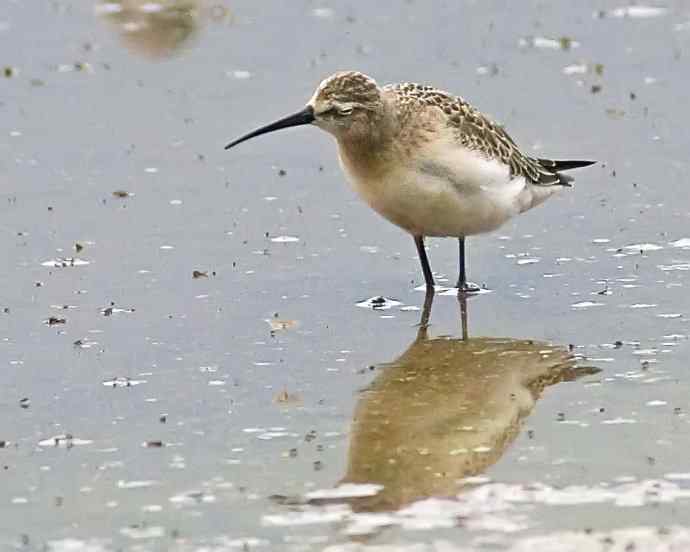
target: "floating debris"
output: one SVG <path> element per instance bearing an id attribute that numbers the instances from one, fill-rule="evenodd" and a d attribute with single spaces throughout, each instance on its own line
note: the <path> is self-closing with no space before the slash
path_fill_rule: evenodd
<path id="1" fill-rule="evenodd" d="M 82 349 L 88 349 L 98 344 L 98 342 L 89 340 L 88 338 L 82 338 L 74 341 L 73 344 L 74 347 Z"/>
<path id="2" fill-rule="evenodd" d="M 244 70 L 233 70 L 231 71 L 226 72 L 226 76 L 232 77 L 239 80 L 245 80 L 250 79 L 252 75 L 250 71 Z"/>
<path id="3" fill-rule="evenodd" d="M 300 324 L 297 320 L 274 318 L 270 319 L 264 319 L 264 321 L 268 323 L 272 332 L 278 331 L 282 331 L 296 328 Z"/>
<path id="4" fill-rule="evenodd" d="M 551 38 L 536 36 L 528 36 L 520 39 L 518 43 L 520 47 L 527 47 L 545 49 L 562 50 L 566 51 L 580 46 L 580 43 L 569 37 L 565 36 L 557 38 Z"/>
<path id="5" fill-rule="evenodd" d="M 45 324 L 49 326 L 66 324 L 67 320 L 65 318 L 61 318 L 53 316 L 52 316 L 45 320 L 44 319 L 44 324 Z"/>
<path id="6" fill-rule="evenodd" d="M 604 425 L 610 425 L 631 424 L 636 424 L 637 422 L 636 420 L 628 418 L 616 417 L 618 418 L 603 420 L 601 423 Z"/>
<path id="7" fill-rule="evenodd" d="M 102 384 L 107 387 L 119 388 L 126 387 L 131 387 L 146 383 L 147 383 L 147 380 L 138 380 L 127 377 L 119 376 L 121 377 L 117 377 L 103 381 Z"/>
<path id="8" fill-rule="evenodd" d="M 563 74 L 567 75 L 582 74 L 586 74 L 589 68 L 588 65 L 583 63 L 584 64 L 572 64 L 567 66 L 562 69 Z"/>
<path id="9" fill-rule="evenodd" d="M 397 306 L 401 306 L 402 302 L 382 296 L 376 296 L 366 300 L 360 301 L 355 305 L 361 308 L 368 308 L 376 310 L 387 310 Z"/>
<path id="10" fill-rule="evenodd" d="M 41 265 L 46 267 L 59 268 L 72 267 L 81 266 L 85 266 L 90 264 L 90 262 L 82 259 L 69 257 L 63 258 L 57 258 L 42 262 Z"/>
<path id="11" fill-rule="evenodd" d="M 268 431 L 257 435 L 257 439 L 265 441 L 272 440 L 277 438 L 290 437 L 298 437 L 298 434 L 286 431 L 279 431 L 273 430 L 275 431 Z"/>
<path id="12" fill-rule="evenodd" d="M 605 304 L 600 302 L 586 301 L 580 301 L 582 302 L 578 302 L 571 305 L 571 308 L 580 309 L 584 309 L 594 307 L 602 306 Z"/>
<path id="13" fill-rule="evenodd" d="M 125 198 L 134 196 L 136 194 L 123 190 L 116 190 L 112 192 L 112 195 L 116 198 Z"/>
<path id="14" fill-rule="evenodd" d="M 169 501 L 174 504 L 183 505 L 195 505 L 205 503 L 211 503 L 216 502 L 216 498 L 213 494 L 208 494 L 203 491 L 193 490 L 170 497 Z"/>
<path id="15" fill-rule="evenodd" d="M 208 278 L 208 271 L 193 270 L 192 276 L 194 278 L 192 279 Z"/>
<path id="16" fill-rule="evenodd" d="M 290 393 L 285 389 L 274 397 L 274 402 L 281 404 L 301 404 L 302 400 L 300 395 L 296 393 Z"/>
<path id="17" fill-rule="evenodd" d="M 274 237 L 269 240 L 274 243 L 295 243 L 300 241 L 298 237 L 284 235 Z"/>
<path id="18" fill-rule="evenodd" d="M 42 447 L 54 447 L 69 448 L 76 446 L 92 444 L 92 440 L 79 439 L 70 434 L 61 434 L 39 441 L 38 445 Z"/>
<path id="19" fill-rule="evenodd" d="M 663 16 L 667 13 L 667 8 L 655 6 L 637 5 L 630 5 L 616 8 L 608 12 L 608 16 L 616 18 L 629 18 L 634 19 L 651 18 Z"/>
<path id="20" fill-rule="evenodd" d="M 312 11 L 312 16 L 323 19 L 329 19 L 333 17 L 335 13 L 333 9 L 325 7 L 318 8 L 314 8 Z"/>
<path id="21" fill-rule="evenodd" d="M 124 489 L 128 490 L 137 489 L 147 488 L 155 486 L 160 485 L 160 482 L 153 480 L 132 480 L 128 481 L 122 480 L 117 481 L 117 487 L 120 489 Z"/>
<path id="22" fill-rule="evenodd" d="M 114 303 L 111 303 L 111 305 L 107 307 L 100 309 L 101 314 L 107 317 L 111 316 L 115 314 L 128 313 L 134 313 L 136 309 L 132 308 L 119 308 L 114 306 Z"/>
<path id="23" fill-rule="evenodd" d="M 165 536 L 165 528 L 160 526 L 148 526 L 144 524 L 134 524 L 120 529 L 121 534 L 132 539 L 147 539 L 160 538 Z"/>

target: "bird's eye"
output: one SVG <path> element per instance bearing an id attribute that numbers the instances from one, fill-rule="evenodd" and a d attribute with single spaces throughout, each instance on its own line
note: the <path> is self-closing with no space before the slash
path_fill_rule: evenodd
<path id="1" fill-rule="evenodd" d="M 354 109 L 350 106 L 351 107 L 341 107 L 337 109 L 337 111 L 338 115 L 343 116 L 347 116 L 351 114 L 353 110 Z"/>

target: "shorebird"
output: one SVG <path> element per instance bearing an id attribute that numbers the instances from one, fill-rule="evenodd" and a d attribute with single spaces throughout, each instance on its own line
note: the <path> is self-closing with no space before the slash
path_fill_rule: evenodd
<path id="1" fill-rule="evenodd" d="M 434 291 L 434 280 L 424 245 L 424 237 L 454 237 L 459 239 L 459 274 L 457 285 L 459 293 L 478 291 L 478 287 L 468 283 L 465 265 L 465 237 L 495 230 L 513 216 L 535 207 L 562 188 L 571 186 L 573 179 L 561 172 L 591 165 L 594 161 L 540 159 L 523 154 L 505 130 L 462 98 L 430 86 L 411 83 L 390 84 L 382 87 L 371 77 L 356 71 L 334 73 L 321 82 L 304 109 L 242 136 L 227 145 L 228 149 L 259 135 L 290 127 L 312 124 L 333 135 L 337 141 L 341 165 L 356 191 L 379 214 L 411 235 L 414 239 L 427 289 Z"/>

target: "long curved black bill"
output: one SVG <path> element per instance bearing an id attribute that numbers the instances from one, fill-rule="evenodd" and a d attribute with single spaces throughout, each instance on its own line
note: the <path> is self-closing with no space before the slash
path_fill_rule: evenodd
<path id="1" fill-rule="evenodd" d="M 285 128 L 309 124 L 315 120 L 314 111 L 311 106 L 307 106 L 306 108 L 296 113 L 283 118 L 273 123 L 267 125 L 249 133 L 237 139 L 225 146 L 225 151 L 245 141 L 257 136 Z"/>

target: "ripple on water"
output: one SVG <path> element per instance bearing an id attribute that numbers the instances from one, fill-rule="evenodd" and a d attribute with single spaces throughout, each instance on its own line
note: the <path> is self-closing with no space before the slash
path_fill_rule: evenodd
<path id="1" fill-rule="evenodd" d="M 528 516 L 532 509 L 520 506 L 543 505 L 570 507 L 603 504 L 628 508 L 690 500 L 689 474 L 670 474 L 666 479 L 637 481 L 628 479 L 624 482 L 605 482 L 592 486 L 577 485 L 562 487 L 555 487 L 539 483 L 519 484 L 488 483 L 471 489 L 452 499 L 429 498 L 415 502 L 398 511 L 383 513 L 367 513 L 353 512 L 349 505 L 341 503 L 327 503 L 322 505 L 306 504 L 297 509 L 277 514 L 263 515 L 262 522 L 269 526 L 294 526 L 339 523 L 343 528 L 343 532 L 350 535 L 375 533 L 386 527 L 398 527 L 411 530 L 425 530 L 454 527 L 461 523 L 464 528 L 471 530 L 490 530 L 496 532 L 510 533 L 521 530 L 530 525 Z M 320 497 L 322 492 L 327 496 L 336 490 L 330 489 L 323 491 L 312 491 L 313 495 Z"/>
<path id="2" fill-rule="evenodd" d="M 330 499 L 357 498 L 360 497 L 374 496 L 384 488 L 381 484 L 362 484 L 344 483 L 335 488 L 327 489 L 322 489 L 310 492 L 305 495 L 305 498 L 309 500 Z"/>

